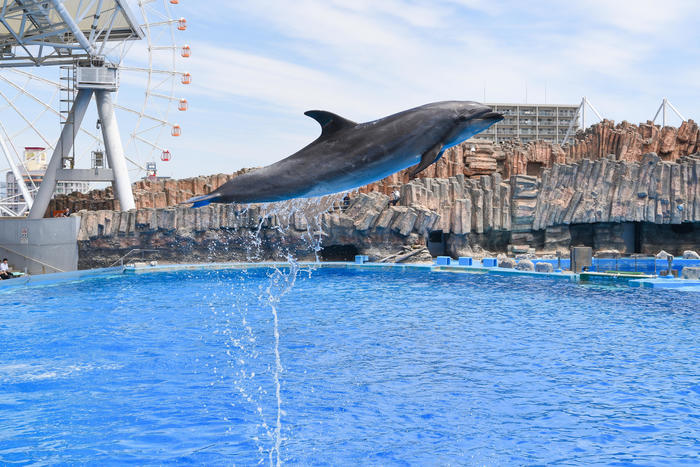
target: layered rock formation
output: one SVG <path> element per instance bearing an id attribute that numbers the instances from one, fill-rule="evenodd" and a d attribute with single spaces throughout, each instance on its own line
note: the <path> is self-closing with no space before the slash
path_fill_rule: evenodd
<path id="1" fill-rule="evenodd" d="M 319 239 L 329 251 L 338 246 L 351 247 L 350 258 L 359 252 L 369 252 L 376 258 L 391 255 L 406 245 L 423 245 L 423 239 L 439 218 L 438 214 L 426 209 L 401 206 L 389 206 L 389 197 L 379 193 L 356 196 L 344 211 L 338 206 L 310 204 L 300 210 L 284 211 L 273 206 L 266 209 L 255 206 L 245 209 L 232 205 L 213 204 L 201 208 L 175 207 L 160 209 L 147 208 L 127 212 L 109 211 L 84 211 L 74 214 L 82 217 L 78 240 L 80 249 L 80 267 L 95 267 L 111 264 L 133 249 L 158 249 L 149 258 L 179 262 L 190 261 L 280 260 L 291 254 L 300 259 L 315 259 Z"/>
<path id="2" fill-rule="evenodd" d="M 616 125 L 611 121 L 606 120 L 577 134 L 572 144 L 564 147 L 539 141 L 525 145 L 515 142 L 505 142 L 497 144 L 477 139 L 468 141 L 446 151 L 441 160 L 424 170 L 417 178 L 434 178 L 445 179 L 461 175 L 467 178 L 477 178 L 483 175 L 499 174 L 504 181 L 518 175 L 539 176 L 541 170 L 552 167 L 556 164 L 572 164 L 587 159 L 595 161 L 614 155 L 615 160 L 630 162 L 640 162 L 643 154 L 654 152 L 664 161 L 674 161 L 678 158 L 696 153 L 700 148 L 700 131 L 697 124 L 691 120 L 684 122 L 679 128 L 654 126 L 650 123 L 633 125 L 626 122 Z M 176 205 L 194 196 L 207 194 L 230 179 L 251 169 L 244 169 L 232 174 L 221 174 L 177 180 L 139 181 L 133 185 L 136 208 L 162 208 Z M 114 200 L 111 188 L 104 190 L 95 190 L 87 194 L 74 193 L 70 195 L 56 196 L 47 212 L 68 209 L 72 212 L 83 210 L 119 209 L 118 202 Z M 359 191 L 365 193 L 374 191 L 389 194 L 411 181 L 407 171 L 401 171 L 375 183 L 362 187 Z"/>
<path id="3" fill-rule="evenodd" d="M 651 153 L 644 156 L 640 162 L 622 162 L 605 158 L 597 161 L 583 160 L 580 164 L 558 165 L 544 171 L 532 219 L 531 230 L 540 230 L 550 226 L 582 223 L 617 222 L 645 222 L 659 224 L 679 224 L 685 222 L 700 222 L 700 156 L 683 157 L 679 163 L 662 162 L 656 154 Z"/>
<path id="4" fill-rule="evenodd" d="M 172 179 L 140 180 L 132 184 L 132 188 L 137 209 L 158 208 L 164 208 L 177 205 L 184 202 L 191 197 L 209 193 L 229 180 L 253 169 L 242 169 L 233 174 L 219 174 L 195 177 L 178 180 Z M 69 195 L 60 195 L 52 199 L 48 209 L 48 213 L 55 211 L 68 209 L 72 212 L 83 210 L 120 210 L 119 201 L 115 200 L 112 187 L 101 190 L 93 190 L 88 193 L 73 193 Z"/>
<path id="5" fill-rule="evenodd" d="M 651 122 L 638 125 L 623 122 L 617 125 L 612 121 L 605 120 L 577 134 L 572 143 L 565 146 L 538 141 L 526 144 L 507 142 L 494 144 L 476 139 L 447 150 L 441 160 L 417 176 L 423 178 L 446 178 L 460 174 L 471 177 L 499 172 L 504 179 L 523 174 L 537 175 L 540 169 L 551 167 L 555 164 L 572 164 L 586 159 L 595 160 L 614 155 L 615 159 L 629 162 L 640 161 L 643 155 L 654 151 L 662 160 L 671 161 L 700 151 L 700 130 L 693 120 L 684 121 L 679 128 L 654 126 Z M 410 181 L 407 169 L 361 189 L 365 192 L 378 191 L 388 194 L 397 187 Z"/>
<path id="6" fill-rule="evenodd" d="M 481 140 L 468 141 L 445 152 L 443 158 L 410 181 L 406 170 L 358 190 L 344 211 L 339 205 L 322 215 L 317 212 L 309 224 L 310 213 L 297 210 L 290 221 L 274 205 L 265 212 L 254 206 L 249 209 L 217 205 L 196 209 L 177 205 L 193 196 L 206 194 L 246 170 L 229 175 L 222 174 L 179 180 L 138 181 L 134 186 L 137 211 L 121 212 L 109 189 L 57 197 L 49 209 L 78 211 L 83 220 L 80 231 L 81 265 L 97 266 L 118 258 L 132 248 L 158 248 L 172 261 L 245 259 L 251 252 L 242 248 L 256 231 L 257 245 L 283 245 L 298 257 L 309 258 L 308 242 L 315 232 L 322 236 L 326 253 L 334 248 L 348 256 L 353 252 L 368 254 L 376 258 L 390 255 L 404 247 L 424 245 L 430 233 L 438 233 L 446 253 L 456 256 L 487 250 L 520 253 L 566 251 L 571 245 L 586 244 L 598 250 L 614 248 L 624 252 L 654 252 L 662 248 L 679 253 L 686 249 L 696 249 L 700 239 L 700 156 L 694 155 L 700 147 L 700 131 L 693 121 L 684 122 L 679 128 L 605 121 L 577 134 L 573 144 L 562 147 L 538 141 L 525 145 L 514 142 L 495 144 Z M 389 195 L 397 189 L 401 195 L 397 205 L 391 204 Z M 261 248 L 261 257 L 272 254 L 270 249 Z"/>
<path id="7" fill-rule="evenodd" d="M 509 181 L 503 181 L 499 173 L 472 178 L 459 174 L 445 179 L 417 178 L 401 186 L 399 204 L 391 205 L 389 196 L 379 192 L 357 193 L 343 210 L 337 202 L 327 213 L 309 212 L 308 208 L 286 211 L 275 207 L 243 209 L 233 205 L 211 205 L 196 209 L 187 207 L 145 208 L 129 212 L 101 211 L 83 211 L 79 241 L 90 266 L 100 265 L 95 256 L 114 260 L 132 248 L 162 248 L 172 260 L 182 261 L 182 254 L 195 259 L 222 260 L 245 259 L 243 245 L 257 232 L 261 243 L 282 244 L 299 257 L 308 258 L 309 251 L 301 248 L 315 232 L 322 236 L 323 247 L 353 247 L 354 251 L 378 258 L 394 253 L 403 246 L 424 245 L 429 233 L 439 231 L 446 239 L 446 252 L 455 256 L 470 254 L 481 249 L 525 253 L 533 249 L 551 252 L 568 249 L 572 244 L 589 244 L 598 250 L 612 248 L 632 254 L 625 223 L 638 225 L 638 249 L 649 254 L 662 248 L 679 253 L 700 243 L 700 156 L 684 157 L 677 163 L 664 162 L 656 154 L 647 154 L 638 163 L 605 158 L 594 161 L 586 159 L 576 164 L 557 164 L 543 172 L 542 178 L 524 175 L 513 176 Z M 286 221 L 284 212 L 294 212 Z"/>

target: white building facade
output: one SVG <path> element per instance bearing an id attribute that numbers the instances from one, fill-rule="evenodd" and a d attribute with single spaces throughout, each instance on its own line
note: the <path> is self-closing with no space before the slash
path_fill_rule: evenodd
<path id="1" fill-rule="evenodd" d="M 525 143 L 537 140 L 561 144 L 573 120 L 573 132 L 579 127 L 579 119 L 578 115 L 579 105 L 525 104 L 502 104 L 491 103 L 487 105 L 504 115 L 504 120 L 492 126 L 477 136 L 477 138 L 500 142 L 511 140 L 518 140 Z"/>
<path id="2" fill-rule="evenodd" d="M 22 174 L 24 182 L 30 192 L 35 193 L 43 180 L 48 165 L 46 149 L 42 147 L 25 147 L 24 156 L 21 166 L 19 168 Z M 19 185 L 12 171 L 8 171 L 6 175 L 5 188 L 5 197 L 8 208 L 16 213 L 20 214 L 25 205 Z M 90 183 L 82 181 L 58 181 L 54 194 L 68 194 L 74 192 L 80 192 L 84 193 L 90 190 Z"/>

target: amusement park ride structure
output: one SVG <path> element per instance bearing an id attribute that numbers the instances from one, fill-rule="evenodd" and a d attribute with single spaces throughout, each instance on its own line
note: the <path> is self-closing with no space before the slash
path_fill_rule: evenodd
<path id="1" fill-rule="evenodd" d="M 176 46 L 176 34 L 188 28 L 185 18 L 172 19 L 171 10 L 178 0 L 0 0 L 0 104 L 5 103 L 0 109 L 14 113 L 10 118 L 0 113 L 0 147 L 19 186 L 23 200 L 2 200 L 7 203 L 24 202 L 23 210 L 7 210 L 0 201 L 1 216 L 13 211 L 22 216 L 29 209 L 29 219 L 43 218 L 58 181 L 90 181 L 111 183 L 122 210 L 135 209 L 129 170 L 136 170 L 142 174 L 156 175 L 154 159 L 159 154 L 162 161 L 170 161 L 172 153 L 158 143 L 163 137 L 180 136 L 181 126 L 170 122 L 171 110 L 186 111 L 189 105 L 185 98 L 175 95 L 176 85 L 191 83 L 191 74 L 176 70 L 178 61 L 191 55 L 190 45 Z M 15 140 L 28 134 L 41 140 L 53 152 L 39 188 L 25 185 Z M 46 136 L 46 127 L 38 122 L 46 114 L 59 118 L 61 131 L 59 136 Z M 96 106 L 96 132 L 83 123 L 94 95 Z M 76 168 L 76 153 L 92 153 L 92 168 Z M 128 73 L 125 82 L 133 86 L 125 103 L 120 102 L 120 76 Z M 128 132 L 120 133 L 117 114 L 129 116 Z M 52 94 L 49 99 L 34 90 L 38 87 L 48 88 Z M 21 98 L 30 102 L 35 110 L 28 110 L 17 102 Z M 87 141 L 88 152 L 76 147 L 80 138 Z M 55 80 L 46 69 L 61 77 Z M 102 152 L 106 157 L 107 166 L 103 163 Z"/>

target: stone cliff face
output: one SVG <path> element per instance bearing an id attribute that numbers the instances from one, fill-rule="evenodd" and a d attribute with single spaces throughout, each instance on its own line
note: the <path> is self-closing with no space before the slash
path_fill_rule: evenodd
<path id="1" fill-rule="evenodd" d="M 338 205 L 322 207 L 315 204 L 287 215 L 274 207 L 265 210 L 255 206 L 245 209 L 238 206 L 214 204 L 195 209 L 187 207 L 173 207 L 161 209 L 147 208 L 127 212 L 109 211 L 84 211 L 74 214 L 82 217 L 78 240 L 81 268 L 109 265 L 133 249 L 159 249 L 158 253 L 150 254 L 149 258 L 179 262 L 196 261 L 279 260 L 290 254 L 305 260 L 315 259 L 317 253 L 314 248 L 318 239 L 330 250 L 337 246 L 350 247 L 349 258 L 360 252 L 370 252 L 375 256 L 387 256 L 397 251 L 404 245 L 423 244 L 423 238 L 436 222 L 439 215 L 426 209 L 418 210 L 401 206 L 389 206 L 389 197 L 378 192 L 355 197 L 344 211 Z"/>
<path id="2" fill-rule="evenodd" d="M 197 209 L 177 205 L 193 196 L 206 194 L 246 170 L 229 175 L 222 174 L 179 180 L 140 181 L 133 185 L 137 210 L 121 213 L 110 189 L 56 197 L 49 210 L 69 210 L 82 217 L 79 241 L 82 267 L 102 266 L 112 262 L 133 248 L 160 248 L 160 258 L 175 261 L 263 259 L 276 259 L 281 249 L 300 258 L 309 259 L 318 253 L 308 248 L 313 235 L 322 236 L 323 254 L 335 251 L 351 257 L 353 252 L 367 254 L 376 258 L 387 256 L 404 247 L 424 246 L 429 236 L 435 236 L 437 250 L 457 257 L 487 250 L 513 253 L 552 252 L 580 244 L 593 246 L 596 250 L 614 248 L 624 252 L 654 253 L 661 248 L 677 253 L 700 245 L 700 164 L 700 131 L 693 121 L 684 122 L 679 128 L 605 121 L 577 134 L 573 144 L 562 147 L 542 142 L 493 144 L 482 140 L 468 141 L 445 152 L 441 160 L 410 181 L 406 170 L 360 189 L 342 210 L 339 204 L 322 215 L 316 207 L 298 210 L 285 220 L 284 210 L 273 206 L 244 208 L 228 205 L 212 205 Z M 397 204 L 392 206 L 390 194 L 397 189 L 401 195 Z M 251 240 L 258 252 L 251 259 Z"/>
<path id="3" fill-rule="evenodd" d="M 242 169 L 233 174 L 218 174 L 206 176 L 201 176 L 178 180 L 173 179 L 149 180 L 140 180 L 132 184 L 132 188 L 137 209 L 154 208 L 165 208 L 169 206 L 175 206 L 194 196 L 205 194 L 209 193 L 229 180 L 253 169 Z M 94 190 L 88 193 L 73 193 L 69 195 L 60 195 L 52 199 L 47 212 L 69 209 L 72 213 L 82 210 L 120 210 L 119 201 L 115 200 L 112 188 L 109 187 L 103 190 Z"/>
<path id="4" fill-rule="evenodd" d="M 625 122 L 615 125 L 613 121 L 605 120 L 577 134 L 573 142 L 563 147 L 541 141 L 525 144 L 510 142 L 496 144 L 476 139 L 449 149 L 438 162 L 419 174 L 418 178 L 447 178 L 460 174 L 470 177 L 499 172 L 504 179 L 523 174 L 536 175 L 541 169 L 551 167 L 555 164 L 572 164 L 586 159 L 597 160 L 613 155 L 618 161 L 639 162 L 643 155 L 652 152 L 658 154 L 662 160 L 671 161 L 700 152 L 700 131 L 697 124 L 691 120 L 682 123 L 679 128 L 669 127 L 661 128 L 650 123 L 635 125 Z M 388 194 L 410 180 L 406 170 L 362 188 L 362 192 L 379 191 Z"/>
<path id="5" fill-rule="evenodd" d="M 700 131 L 697 124 L 691 120 L 684 122 L 678 129 L 671 127 L 660 128 L 649 123 L 634 125 L 624 122 L 618 125 L 606 120 L 579 133 L 572 144 L 564 147 L 539 141 L 525 145 L 513 142 L 495 144 L 477 139 L 468 141 L 446 151 L 441 160 L 427 168 L 417 177 L 446 179 L 460 175 L 471 178 L 498 173 L 504 181 L 515 175 L 539 175 L 541 170 L 552 167 L 556 164 L 572 164 L 588 159 L 595 161 L 614 154 L 616 160 L 628 162 L 640 162 L 643 154 L 656 153 L 664 161 L 673 161 L 700 151 Z M 138 181 L 133 186 L 137 208 L 163 208 L 176 205 L 194 196 L 208 193 L 232 178 L 251 169 L 244 169 L 232 174 L 222 174 L 196 177 L 182 180 Z M 120 209 L 109 188 L 84 194 L 57 196 L 50 206 L 49 211 L 70 209 L 72 213 L 84 209 L 90 210 Z M 365 193 L 377 191 L 388 195 L 410 181 L 407 171 L 402 171 L 377 182 L 363 187 L 359 191 Z"/>
<path id="6" fill-rule="evenodd" d="M 656 154 L 646 154 L 638 163 L 605 158 L 594 161 L 586 159 L 574 164 L 557 164 L 543 171 L 541 178 L 518 174 L 505 182 L 498 172 L 472 179 L 460 174 L 444 179 L 419 178 L 402 185 L 399 204 L 391 205 L 389 196 L 379 192 L 358 193 L 343 210 L 337 203 L 329 212 L 312 214 L 299 209 L 285 222 L 280 209 L 243 208 L 232 205 L 211 205 L 196 209 L 186 207 L 144 208 L 129 212 L 101 211 L 81 211 L 82 220 L 79 238 L 82 266 L 96 266 L 115 260 L 132 248 L 162 248 L 166 259 L 183 262 L 183 255 L 194 260 L 238 260 L 250 253 L 244 247 L 259 230 L 259 241 L 266 244 L 280 244 L 299 257 L 309 259 L 310 252 L 302 247 L 315 232 L 321 235 L 323 247 L 352 247 L 356 253 L 369 254 L 376 258 L 394 253 L 403 246 L 424 245 L 430 232 L 442 231 L 447 253 L 456 256 L 477 253 L 482 249 L 525 253 L 532 249 L 550 252 L 580 243 L 589 244 L 597 249 L 615 248 L 628 253 L 633 249 L 652 254 L 660 243 L 657 236 L 676 239 L 664 248 L 668 250 L 695 249 L 700 241 L 700 156 L 682 157 L 678 163 L 665 162 Z M 639 230 L 636 248 L 626 238 L 624 223 L 637 224 Z M 272 250 L 263 248 L 260 257 L 266 259 Z M 310 223 L 308 219 L 318 219 L 317 224 Z"/>

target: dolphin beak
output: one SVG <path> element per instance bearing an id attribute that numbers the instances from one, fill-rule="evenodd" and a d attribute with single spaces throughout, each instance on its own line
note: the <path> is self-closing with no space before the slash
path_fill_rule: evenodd
<path id="1" fill-rule="evenodd" d="M 494 121 L 493 122 L 495 123 L 501 121 L 505 117 L 501 114 L 497 112 L 490 111 L 480 117 L 481 119 Z"/>

